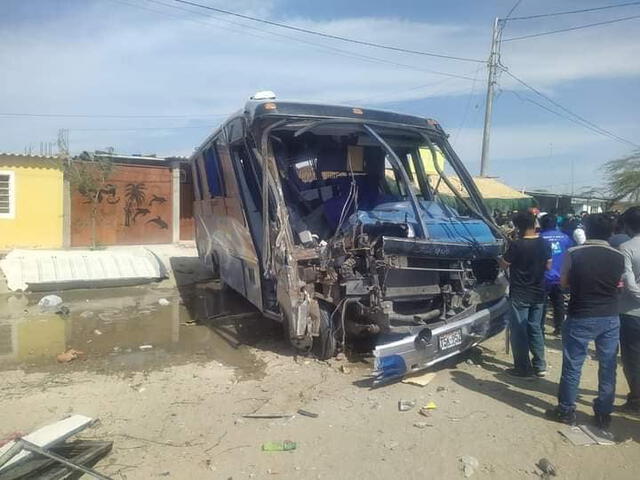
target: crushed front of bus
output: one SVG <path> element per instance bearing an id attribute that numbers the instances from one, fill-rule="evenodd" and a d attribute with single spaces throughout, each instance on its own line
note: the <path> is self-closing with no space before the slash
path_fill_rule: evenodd
<path id="1" fill-rule="evenodd" d="M 319 357 L 329 357 L 347 344 L 369 342 L 375 356 L 374 383 L 385 382 L 426 367 L 457 354 L 504 330 L 507 315 L 506 284 L 496 261 L 505 244 L 485 208 L 473 180 L 451 148 L 442 129 L 434 122 L 424 129 L 341 119 L 306 120 L 295 119 L 279 121 L 263 130 L 262 157 L 272 164 L 271 180 L 276 196 L 264 201 L 287 205 L 277 209 L 269 231 L 264 233 L 271 254 L 266 267 L 278 284 L 280 308 L 284 301 L 291 335 L 304 345 L 305 339 L 319 344 Z"/>

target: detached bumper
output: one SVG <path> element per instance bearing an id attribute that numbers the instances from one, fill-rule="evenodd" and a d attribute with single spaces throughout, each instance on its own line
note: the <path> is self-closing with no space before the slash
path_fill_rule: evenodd
<path id="1" fill-rule="evenodd" d="M 432 329 L 426 327 L 399 340 L 377 346 L 374 352 L 375 357 L 374 386 L 403 376 L 408 373 L 424 369 L 464 351 L 499 333 L 505 328 L 509 311 L 508 299 L 504 297 L 495 304 L 471 314 L 463 318 Z M 454 346 L 448 346 L 453 343 L 444 336 L 455 337 Z"/>

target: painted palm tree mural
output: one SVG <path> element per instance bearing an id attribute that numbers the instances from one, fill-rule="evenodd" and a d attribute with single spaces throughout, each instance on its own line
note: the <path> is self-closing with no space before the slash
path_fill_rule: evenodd
<path id="1" fill-rule="evenodd" d="M 125 217 L 124 226 L 128 227 L 135 223 L 138 216 L 144 216 L 150 213 L 148 209 L 144 208 L 146 203 L 146 195 L 145 193 L 146 187 L 145 183 L 128 183 L 125 188 L 125 196 L 126 202 L 124 208 Z"/>

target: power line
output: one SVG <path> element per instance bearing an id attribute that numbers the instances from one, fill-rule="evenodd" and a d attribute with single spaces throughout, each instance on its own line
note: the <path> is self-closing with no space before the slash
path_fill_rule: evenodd
<path id="1" fill-rule="evenodd" d="M 185 0 L 173 0 L 175 2 L 225 14 L 261 23 L 321 37 L 361 45 L 399 52 L 440 58 L 452 60 L 481 63 L 485 63 L 484 60 L 427 52 L 408 49 L 355 39 L 326 33 L 259 18 L 222 9 Z"/>
<path id="2" fill-rule="evenodd" d="M 506 20 L 510 19 L 511 16 L 518 7 L 522 1 L 523 0 L 517 0 L 516 2 L 509 11 L 504 20 L 506 21 Z"/>
<path id="3" fill-rule="evenodd" d="M 381 58 L 354 52 L 286 35 L 279 33 L 261 29 L 241 23 L 228 20 L 224 20 L 215 16 L 169 4 L 156 0 L 146 0 L 149 2 L 192 14 L 197 15 L 216 21 L 238 26 L 242 28 L 242 31 L 235 30 L 230 28 L 215 26 L 208 22 L 201 21 L 188 17 L 174 15 L 162 10 L 158 10 L 120 0 L 110 0 L 115 2 L 157 13 L 169 17 L 188 20 L 209 27 L 222 28 L 226 30 L 244 35 L 250 35 L 259 38 L 265 38 L 264 35 L 260 35 L 246 31 L 246 29 L 253 30 L 265 34 L 308 45 L 346 57 L 353 58 L 373 63 L 384 64 L 447 77 L 465 79 L 471 81 L 471 77 L 452 73 L 422 68 L 415 65 L 409 65 Z"/>
<path id="4" fill-rule="evenodd" d="M 566 113 L 572 117 L 572 118 L 565 117 L 558 112 L 548 108 L 530 99 L 526 99 L 542 108 L 571 121 L 602 135 L 626 144 L 635 148 L 640 148 L 640 145 L 619 136 L 610 131 L 603 128 L 581 116 L 573 112 L 556 101 L 552 99 L 521 79 L 516 76 L 507 70 L 504 70 L 505 73 L 522 85 Z"/>
<path id="5" fill-rule="evenodd" d="M 506 42 L 525 39 L 549 35 L 559 33 L 573 31 L 583 29 L 610 24 L 640 18 L 640 15 L 634 15 L 606 21 L 594 23 L 561 29 L 520 36 L 516 37 L 512 37 L 502 40 L 502 42 Z"/>
<path id="6" fill-rule="evenodd" d="M 218 127 L 220 125 L 199 125 L 195 126 L 181 126 L 159 127 L 134 127 L 112 128 L 71 128 L 67 130 L 74 132 L 84 131 L 88 132 L 99 131 L 134 131 L 157 130 L 171 130 L 194 129 L 205 128 L 209 129 Z"/>
<path id="7" fill-rule="evenodd" d="M 640 5 L 640 1 L 631 2 L 620 4 L 616 4 L 598 7 L 588 8 L 576 10 L 564 11 L 552 13 L 540 14 L 527 16 L 515 17 L 507 18 L 511 21 L 522 20 L 526 20 L 558 16 L 580 13 L 584 13 L 609 9 L 636 5 Z"/>
<path id="8" fill-rule="evenodd" d="M 34 117 L 57 118 L 140 118 L 166 118 L 170 119 L 175 118 L 198 118 L 221 117 L 225 117 L 231 115 L 227 113 L 223 114 L 90 114 L 52 113 L 28 113 L 6 112 L 0 112 L 0 117 Z"/>

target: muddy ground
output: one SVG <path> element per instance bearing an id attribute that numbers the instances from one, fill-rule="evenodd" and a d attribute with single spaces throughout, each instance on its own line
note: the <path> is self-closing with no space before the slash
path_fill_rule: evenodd
<path id="1" fill-rule="evenodd" d="M 503 373 L 510 364 L 501 335 L 487 342 L 476 352 L 438 367 L 435 379 L 425 387 L 398 383 L 375 389 L 369 388 L 370 359 L 363 355 L 324 363 L 295 354 L 282 339 L 282 332 L 269 321 L 259 317 L 243 300 L 214 281 L 152 284 L 147 286 L 59 293 L 71 310 L 68 316 L 40 313 L 37 302 L 43 295 L 3 295 L 0 301 L 0 437 L 15 431 L 26 432 L 74 413 L 98 417 L 100 422 L 80 436 L 114 441 L 113 451 L 95 467 L 115 479 L 240 479 L 463 478 L 461 456 L 473 456 L 480 462 L 472 478 L 508 479 L 541 477 L 536 464 L 544 456 L 558 468 L 558 479 L 636 479 L 640 470 L 640 418 L 616 414 L 612 429 L 619 443 L 614 446 L 575 447 L 558 433 L 561 426 L 543 419 L 543 411 L 554 404 L 561 363 L 559 339 L 547 338 L 550 373 L 546 379 L 525 380 L 510 378 Z M 579 405 L 580 421 L 587 422 L 596 383 L 597 363 L 590 358 L 585 368 Z M 294 413 L 301 408 L 318 414 L 317 419 L 298 415 L 284 419 L 242 419 L 248 413 Z M 262 452 L 264 441 L 297 441 L 297 450 L 289 452 Z M 59 365 L 54 357 L 68 347 L 84 351 L 84 356 L 69 363 Z M 417 401 L 417 407 L 404 413 L 397 410 L 399 400 Z M 432 401 L 437 406 L 428 418 L 418 413 L 418 407 Z M 627 389 L 620 370 L 617 403 L 622 403 Z M 193 272 L 183 265 L 184 276 Z"/>

